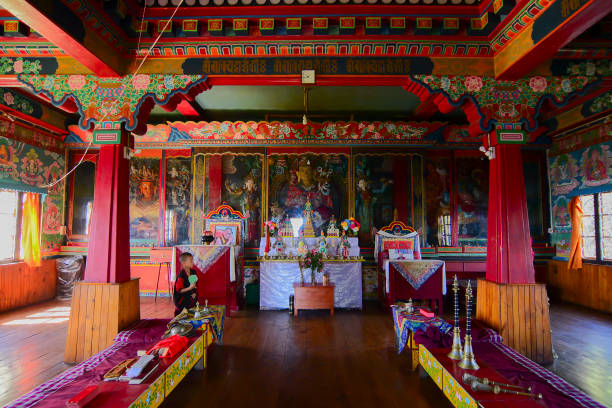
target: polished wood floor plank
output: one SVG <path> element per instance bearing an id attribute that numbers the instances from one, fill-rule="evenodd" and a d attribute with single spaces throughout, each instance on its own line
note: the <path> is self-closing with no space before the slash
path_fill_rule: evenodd
<path id="1" fill-rule="evenodd" d="M 195 407 L 206 406 L 241 407 L 245 406 L 298 407 L 446 407 L 450 405 L 431 381 L 423 381 L 410 370 L 409 355 L 398 356 L 394 349 L 393 325 L 390 316 L 375 304 L 367 304 L 364 312 L 338 311 L 333 318 L 325 311 L 304 311 L 297 319 L 286 312 L 240 311 L 225 320 L 224 346 L 214 348 L 204 372 L 192 372 L 172 394 L 163 407 Z M 70 302 L 54 301 L 0 314 L 0 407 L 70 367 L 62 362 Z M 612 406 L 612 351 L 609 341 L 612 336 L 612 316 L 569 305 L 551 305 L 551 317 L 553 342 L 559 358 L 549 368 L 606 405 Z M 173 314 L 172 302 L 166 298 L 141 298 L 141 317 L 146 318 L 170 318 Z"/>

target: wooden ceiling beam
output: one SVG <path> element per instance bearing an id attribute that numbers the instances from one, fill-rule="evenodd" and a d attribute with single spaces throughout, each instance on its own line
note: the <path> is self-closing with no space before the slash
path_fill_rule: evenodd
<path id="1" fill-rule="evenodd" d="M 18 19 L 22 21 L 55 45 L 80 62 L 95 74 L 102 77 L 115 76 L 120 76 L 127 61 L 117 53 L 98 35 L 90 29 L 69 9 L 59 1 L 39 0 L 4 0 L 2 6 Z"/>
<path id="2" fill-rule="evenodd" d="M 501 80 L 514 80 L 529 75 L 536 67 L 555 56 L 559 50 L 612 11 L 612 1 L 584 0 L 579 0 L 575 2 L 558 1 L 554 3 L 545 10 L 529 25 L 520 32 L 501 50 L 494 56 L 495 78 Z"/>

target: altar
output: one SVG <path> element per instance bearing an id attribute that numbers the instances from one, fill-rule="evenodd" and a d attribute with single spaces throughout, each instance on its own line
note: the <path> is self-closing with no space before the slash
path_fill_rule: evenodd
<path id="1" fill-rule="evenodd" d="M 285 259 L 269 259 L 260 261 L 260 310 L 289 309 L 289 298 L 294 292 L 293 284 L 300 281 L 300 268 L 297 260 Z M 335 285 L 334 294 L 334 307 L 339 308 L 362 309 L 362 266 L 360 260 L 341 260 L 331 259 L 324 262 L 323 273 L 329 273 L 331 283 Z M 310 270 L 304 269 L 304 281 L 309 283 L 311 278 Z M 317 274 L 317 282 L 321 282 L 322 274 Z"/>

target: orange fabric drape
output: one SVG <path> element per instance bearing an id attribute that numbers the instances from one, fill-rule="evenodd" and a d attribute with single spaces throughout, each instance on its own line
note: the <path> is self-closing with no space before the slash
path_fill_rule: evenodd
<path id="1" fill-rule="evenodd" d="M 39 214 L 39 194 L 31 193 L 26 193 L 22 211 L 22 222 L 21 241 L 25 263 L 29 266 L 40 266 L 41 260 L 40 235 L 39 226 L 40 217 Z"/>
<path id="2" fill-rule="evenodd" d="M 583 211 L 579 197 L 576 196 L 571 199 L 568 208 L 572 226 L 570 250 L 570 253 L 568 261 L 568 266 L 569 270 L 582 268 L 582 219 Z"/>

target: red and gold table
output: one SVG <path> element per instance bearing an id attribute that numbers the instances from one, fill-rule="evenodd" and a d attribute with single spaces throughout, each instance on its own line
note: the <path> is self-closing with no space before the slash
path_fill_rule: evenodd
<path id="1" fill-rule="evenodd" d="M 190 338 L 188 348 L 181 354 L 171 358 L 162 358 L 158 367 L 149 380 L 142 384 L 136 385 L 130 385 L 125 382 L 104 382 L 99 385 L 99 394 L 86 406 L 93 408 L 99 407 L 134 408 L 157 408 L 163 401 L 181 381 L 192 368 L 203 370 L 206 365 L 206 348 L 213 340 L 207 324 L 199 336 Z"/>
<path id="2" fill-rule="evenodd" d="M 465 372 L 481 377 L 485 377 L 493 381 L 505 383 L 511 383 L 495 370 L 478 360 L 480 367 L 479 371 L 464 370 L 458 366 L 458 361 L 447 358 L 448 349 L 429 349 L 420 343 L 419 348 L 419 363 L 423 369 L 433 380 L 453 405 L 458 408 L 493 408 L 504 407 L 541 408 L 546 406 L 541 402 L 531 397 L 508 394 L 497 394 L 486 392 L 478 392 L 471 390 L 468 384 L 463 382 L 462 377 Z"/>

